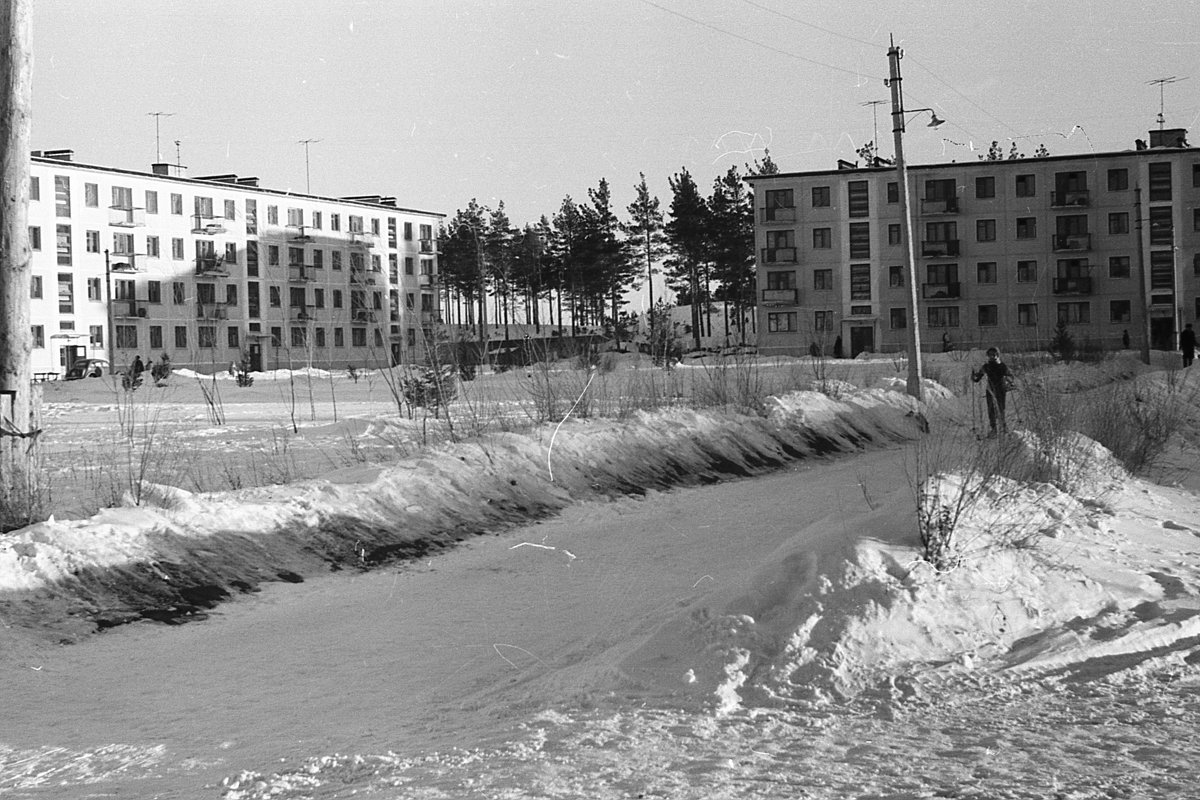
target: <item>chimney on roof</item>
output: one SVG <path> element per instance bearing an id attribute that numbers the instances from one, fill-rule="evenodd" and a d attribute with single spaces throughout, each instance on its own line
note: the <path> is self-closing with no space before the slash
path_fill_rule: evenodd
<path id="1" fill-rule="evenodd" d="M 162 176 L 181 177 L 186 177 L 186 167 L 180 165 L 160 162 L 151 165 L 153 174 Z"/>
<path id="2" fill-rule="evenodd" d="M 257 188 L 259 185 L 259 177 L 240 177 L 236 179 L 236 185 L 253 187 Z"/>
<path id="3" fill-rule="evenodd" d="M 1150 147 L 1168 147 L 1185 148 L 1189 147 L 1186 137 L 1187 135 L 1187 130 L 1182 128 L 1172 128 L 1174 129 L 1150 130 L 1149 133 Z"/>
<path id="4" fill-rule="evenodd" d="M 39 153 L 34 152 L 45 158 L 60 160 L 69 162 L 73 161 L 74 150 L 69 149 L 58 149 L 54 150 L 46 150 Z"/>

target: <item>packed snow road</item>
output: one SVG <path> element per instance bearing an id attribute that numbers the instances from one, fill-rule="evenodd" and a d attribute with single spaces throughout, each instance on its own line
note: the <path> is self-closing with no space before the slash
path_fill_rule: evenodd
<path id="1" fill-rule="evenodd" d="M 621 665 L 665 620 L 709 594 L 745 580 L 784 541 L 817 520 L 859 513 L 870 499 L 907 488 L 902 449 L 894 449 L 829 460 L 811 460 L 765 477 L 571 508 L 553 520 L 478 540 L 428 560 L 356 575 L 336 575 L 299 585 L 273 585 L 260 595 L 224 606 L 208 620 L 175 628 L 145 623 L 111 631 L 73 646 L 5 653 L 0 693 L 0 789 L 21 797 L 219 797 L 222 779 L 245 770 L 266 773 L 293 766 L 307 757 L 335 753 L 393 753 L 412 758 L 455 747 L 474 748 L 505 741 L 542 711 L 626 706 L 645 676 L 623 675 Z M 686 686 L 685 675 L 669 675 L 649 680 Z"/>

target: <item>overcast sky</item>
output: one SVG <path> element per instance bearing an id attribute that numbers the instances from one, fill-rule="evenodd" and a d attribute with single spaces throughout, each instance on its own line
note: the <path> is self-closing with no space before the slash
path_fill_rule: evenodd
<path id="1" fill-rule="evenodd" d="M 1168 76 L 1185 79 L 1165 86 L 1166 125 L 1193 128 L 1200 116 L 1200 16 L 1191 0 L 1013 0 L 1007 3 L 966 0 L 803 0 L 514 0 L 439 2 L 428 0 L 34 0 L 34 149 L 71 148 L 81 162 L 145 171 L 156 158 L 155 111 L 174 115 L 160 117 L 162 160 L 183 162 L 191 175 L 226 173 L 258 176 L 266 187 L 305 192 L 305 138 L 309 140 L 312 193 L 396 195 L 401 205 L 451 214 L 474 197 L 493 208 L 502 199 L 517 225 L 555 212 L 566 194 L 581 202 L 602 177 L 609 181 L 622 217 L 641 171 L 665 207 L 669 202 L 668 177 L 687 167 L 707 194 L 716 175 L 760 157 L 765 146 L 783 171 L 828 169 L 876 134 L 875 111 L 884 155 L 892 154 L 890 107 L 863 104 L 890 98 L 885 85 L 889 34 L 904 48 L 903 73 L 907 107 L 933 106 L 948 123 L 935 131 L 914 118 L 904 142 L 910 163 L 976 159 L 994 138 L 1032 153 L 1041 142 L 1054 154 L 1127 149 L 1156 125 L 1160 90 L 1147 82 Z"/>

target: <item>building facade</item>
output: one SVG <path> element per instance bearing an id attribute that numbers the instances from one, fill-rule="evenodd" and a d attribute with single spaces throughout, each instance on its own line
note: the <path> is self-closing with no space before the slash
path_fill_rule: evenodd
<path id="1" fill-rule="evenodd" d="M 908 171 L 920 332 L 923 348 L 998 346 L 1006 350 L 1045 350 L 1061 321 L 1077 346 L 1107 349 L 1121 348 L 1126 332 L 1135 349 L 1148 338 L 1152 348 L 1174 349 L 1179 330 L 1200 315 L 1200 150 L 1189 148 L 1183 130 L 1164 130 L 1122 152 L 909 166 Z M 837 170 L 751 177 L 755 192 L 759 350 L 764 353 L 802 355 L 819 346 L 828 355 L 839 340 L 844 354 L 904 351 L 908 345 L 909 291 L 897 174 L 891 165 L 863 168 L 842 162 Z"/>
<path id="2" fill-rule="evenodd" d="M 423 362 L 439 321 L 435 230 L 443 214 L 400 208 L 392 197 L 329 198 L 260 188 L 257 179 L 225 175 L 189 178 L 175 165 L 155 164 L 149 173 L 78 164 L 70 151 L 43 151 L 32 156 L 29 213 L 31 264 L 32 372 L 42 378 L 65 374 L 77 358 L 103 358 L 121 370 L 137 356 L 152 362 L 167 354 L 174 367 L 210 373 L 244 362 L 252 371 L 308 367 L 341 370 Z"/>

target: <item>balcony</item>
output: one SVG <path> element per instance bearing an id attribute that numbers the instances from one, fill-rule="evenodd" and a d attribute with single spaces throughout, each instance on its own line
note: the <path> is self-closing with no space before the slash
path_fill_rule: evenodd
<path id="1" fill-rule="evenodd" d="M 315 320 L 315 315 L 313 307 L 303 306 L 289 308 L 289 321 L 300 323 L 307 323 Z"/>
<path id="2" fill-rule="evenodd" d="M 798 304 L 798 290 L 794 288 L 787 289 L 766 289 L 762 290 L 762 301 L 764 305 L 791 305 L 793 306 Z"/>
<path id="3" fill-rule="evenodd" d="M 288 270 L 288 278 L 289 282 L 304 283 L 311 282 L 316 279 L 312 268 L 302 263 L 289 264 Z"/>
<path id="4" fill-rule="evenodd" d="M 373 273 L 363 268 L 358 268 L 352 267 L 350 271 L 350 277 L 352 282 L 367 285 L 376 285 L 376 280 Z"/>
<path id="5" fill-rule="evenodd" d="M 114 206 L 109 206 L 109 225 L 115 227 L 123 227 L 128 228 L 141 227 L 145 227 L 145 209 L 128 207 Z"/>
<path id="6" fill-rule="evenodd" d="M 194 215 L 192 233 L 200 235 L 207 235 L 211 236 L 225 233 L 226 230 L 222 221 L 216 218 L 199 215 Z"/>
<path id="7" fill-rule="evenodd" d="M 783 247 L 781 248 L 763 248 L 761 251 L 761 259 L 763 263 L 797 263 L 797 249 L 794 247 Z"/>
<path id="8" fill-rule="evenodd" d="M 229 273 L 224 261 L 223 257 L 214 255 L 209 256 L 202 256 L 195 259 L 195 274 L 198 276 L 227 277 Z"/>
<path id="9" fill-rule="evenodd" d="M 289 242 L 300 244 L 307 243 L 313 241 L 313 237 L 307 235 L 306 226 L 302 225 L 288 225 L 289 230 L 295 232 L 290 232 L 288 238 Z"/>
<path id="10" fill-rule="evenodd" d="M 926 283 L 922 284 L 922 299 L 957 299 L 961 297 L 961 283 L 957 282 L 951 282 L 949 283 Z"/>
<path id="11" fill-rule="evenodd" d="M 440 319 L 438 317 L 437 312 L 424 310 L 420 312 L 420 322 L 427 325 L 430 324 L 440 323 Z"/>
<path id="12" fill-rule="evenodd" d="M 418 239 L 419 249 L 420 254 L 434 254 L 436 251 L 435 244 L 435 240 L 430 238 Z"/>
<path id="13" fill-rule="evenodd" d="M 1052 245 L 1055 252 L 1073 252 L 1086 251 L 1091 249 L 1091 237 L 1089 233 L 1078 233 L 1074 234 L 1058 234 L 1054 236 Z"/>
<path id="14" fill-rule="evenodd" d="M 949 239 L 947 240 L 926 240 L 921 242 L 921 255 L 924 257 L 932 257 L 936 258 L 954 256 L 960 255 L 960 240 L 956 239 Z"/>
<path id="15" fill-rule="evenodd" d="M 797 218 L 796 207 L 767 207 L 762 209 L 762 223 L 770 223 L 795 222 Z"/>
<path id="16" fill-rule="evenodd" d="M 352 311 L 352 321 L 356 323 L 372 323 L 376 321 L 376 314 L 372 311 L 364 309 L 356 309 Z"/>
<path id="17" fill-rule="evenodd" d="M 148 310 L 142 302 L 135 299 L 124 298 L 112 301 L 112 314 L 114 318 L 122 319 L 137 318 L 144 318 L 148 316 Z"/>
<path id="18" fill-rule="evenodd" d="M 197 320 L 225 320 L 228 316 L 228 306 L 223 303 L 197 303 Z"/>
<path id="19" fill-rule="evenodd" d="M 137 255 L 132 253 L 116 253 L 111 256 L 114 260 L 110 263 L 109 270 L 114 273 L 133 273 L 140 272 L 141 270 Z"/>
<path id="20" fill-rule="evenodd" d="M 923 215 L 934 215 L 959 214 L 959 205 L 957 196 L 948 198 L 926 199 L 920 200 L 920 213 Z"/>
<path id="21" fill-rule="evenodd" d="M 1083 190 L 1054 191 L 1051 195 L 1051 203 L 1052 207 L 1086 207 L 1090 206 L 1090 190 Z"/>
<path id="22" fill-rule="evenodd" d="M 378 235 L 371 232 L 358 230 L 349 232 L 350 240 L 350 244 L 355 245 L 362 246 L 366 248 L 373 248 L 377 245 Z"/>
<path id="23" fill-rule="evenodd" d="M 1057 295 L 1089 295 L 1093 293 L 1093 278 L 1085 276 L 1080 276 L 1076 277 L 1057 277 L 1053 279 L 1052 286 L 1053 293 Z"/>
<path id="24" fill-rule="evenodd" d="M 418 284 L 421 286 L 434 286 L 437 282 L 437 276 L 432 274 L 420 274 L 418 277 Z"/>

